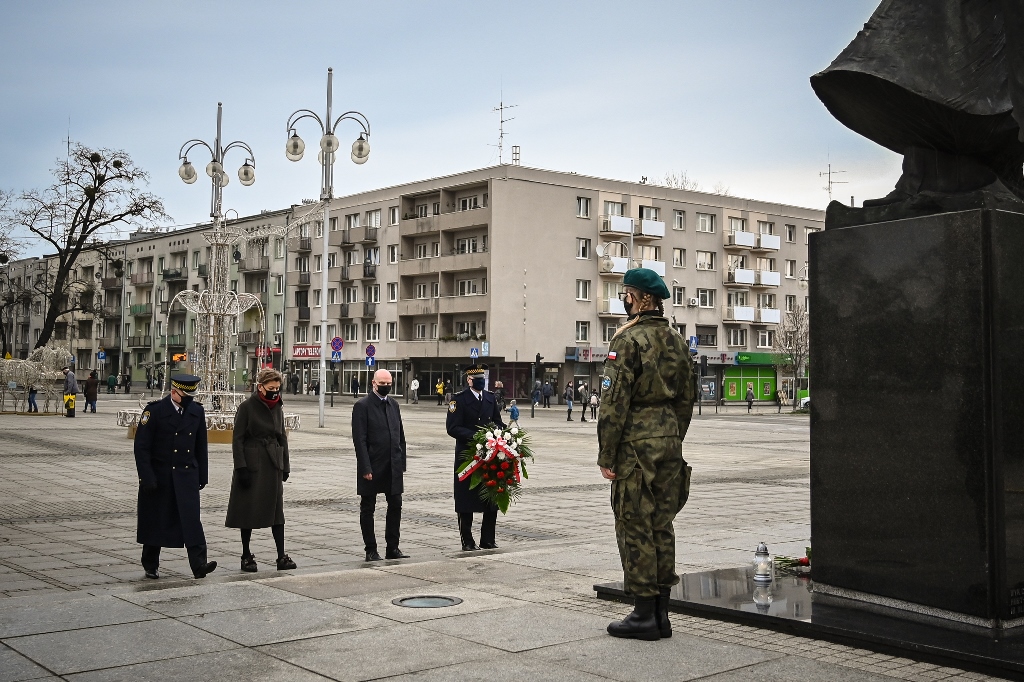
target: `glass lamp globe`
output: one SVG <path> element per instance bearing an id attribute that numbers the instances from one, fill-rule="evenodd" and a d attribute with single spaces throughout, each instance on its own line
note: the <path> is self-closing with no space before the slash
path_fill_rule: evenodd
<path id="1" fill-rule="evenodd" d="M 350 159 L 351 157 L 352 162 L 359 165 L 363 164 L 368 160 L 368 156 L 359 157 L 352 153 Z"/>
<path id="2" fill-rule="evenodd" d="M 189 161 L 185 160 L 179 169 L 178 173 L 180 178 L 187 184 L 191 184 L 195 182 L 197 178 L 197 174 L 193 165 Z"/>
<path id="3" fill-rule="evenodd" d="M 772 582 L 774 565 L 765 543 L 761 542 L 757 548 L 752 562 L 753 572 L 753 581 L 761 583 L 768 583 Z"/>
<path id="4" fill-rule="evenodd" d="M 801 290 L 806 290 L 808 287 L 809 281 L 808 283 L 808 279 L 805 275 L 804 277 L 799 278 L 798 285 Z"/>
<path id="5" fill-rule="evenodd" d="M 324 152 L 331 153 L 336 151 L 340 148 L 340 143 L 337 137 L 332 133 L 328 133 L 323 136 L 320 143 L 320 147 Z"/>
<path id="6" fill-rule="evenodd" d="M 229 175 L 224 172 L 219 172 L 214 178 L 214 182 L 221 188 L 226 187 L 229 183 Z"/>
<path id="7" fill-rule="evenodd" d="M 363 135 L 360 135 L 358 139 L 353 143 L 351 153 L 353 161 L 357 163 L 361 163 L 365 161 L 370 152 L 370 146 L 368 140 L 365 139 Z M 363 161 L 356 161 L 357 158 Z"/>
<path id="8" fill-rule="evenodd" d="M 206 172 L 208 176 L 213 177 L 218 174 L 223 172 L 223 166 L 221 163 L 214 160 L 207 164 L 206 168 Z"/>
<path id="9" fill-rule="evenodd" d="M 318 154 L 318 160 L 321 165 L 325 165 L 325 157 L 329 157 L 329 163 L 333 165 L 336 159 L 336 155 L 332 153 L 333 154 L 325 154 L 322 150 Z"/>
<path id="10" fill-rule="evenodd" d="M 304 141 L 295 132 L 286 143 L 286 157 L 292 161 L 298 161 L 303 157 L 305 146 Z"/>
<path id="11" fill-rule="evenodd" d="M 238 169 L 238 176 L 240 181 L 243 186 L 251 186 L 255 180 L 255 175 L 254 168 L 247 160 L 244 165 Z"/>

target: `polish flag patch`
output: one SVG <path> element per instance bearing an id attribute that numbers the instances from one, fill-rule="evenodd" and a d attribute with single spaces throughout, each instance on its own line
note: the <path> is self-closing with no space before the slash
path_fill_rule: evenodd
<path id="1" fill-rule="evenodd" d="M 609 351 L 607 358 L 610 360 L 616 360 L 617 358 L 617 353 L 613 351 L 611 351 L 610 353 Z"/>

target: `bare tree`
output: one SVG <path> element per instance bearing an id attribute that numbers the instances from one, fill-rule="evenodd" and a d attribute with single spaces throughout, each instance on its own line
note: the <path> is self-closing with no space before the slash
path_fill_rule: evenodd
<path id="1" fill-rule="evenodd" d="M 658 185 L 677 189 L 697 191 L 701 188 L 699 182 L 689 176 L 687 170 L 679 171 L 672 170 L 666 173 L 661 181 L 656 181 L 652 183 Z"/>
<path id="2" fill-rule="evenodd" d="M 58 317 L 82 308 L 82 295 L 88 287 L 75 279 L 75 265 L 80 254 L 98 241 L 116 237 L 121 230 L 133 225 L 149 224 L 159 219 L 168 219 L 160 198 L 139 189 L 148 182 L 148 174 L 135 166 L 128 154 L 119 150 L 102 149 L 92 150 L 76 142 L 70 149 L 67 159 L 59 159 L 54 172 L 55 182 L 47 189 L 27 191 L 10 200 L 0 217 L 0 232 L 15 233 L 25 231 L 39 238 L 55 251 L 54 263 L 43 280 L 33 285 L 43 287 L 46 303 L 43 325 L 35 347 L 42 347 L 51 339 Z"/>
<path id="3" fill-rule="evenodd" d="M 0 220 L 0 266 L 5 265 L 16 257 L 20 251 L 19 241 L 14 238 L 12 228 Z M 0 189 L 0 216 L 6 213 L 13 200 L 13 193 Z"/>
<path id="4" fill-rule="evenodd" d="M 732 196 L 730 187 L 719 181 L 714 185 L 713 192 L 714 194 L 727 197 Z"/>
<path id="5" fill-rule="evenodd" d="M 792 310 L 785 313 L 778 328 L 774 333 L 773 349 L 776 356 L 776 366 L 780 371 L 793 376 L 795 381 L 803 376 L 809 355 L 809 317 L 803 306 L 795 305 Z M 794 409 L 798 406 L 794 400 Z M 796 395 L 794 382 L 794 398 Z"/>

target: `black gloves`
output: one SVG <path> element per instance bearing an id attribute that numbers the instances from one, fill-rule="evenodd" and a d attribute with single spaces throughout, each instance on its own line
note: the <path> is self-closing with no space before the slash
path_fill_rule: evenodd
<path id="1" fill-rule="evenodd" d="M 155 481 L 142 481 L 140 478 L 140 486 L 143 491 L 149 493 L 155 492 L 158 487 Z"/>
<path id="2" fill-rule="evenodd" d="M 282 480 L 283 482 L 287 482 L 289 478 L 290 472 L 285 471 L 282 476 Z"/>
<path id="3" fill-rule="evenodd" d="M 250 470 L 246 467 L 242 467 L 235 471 L 239 485 L 244 489 L 248 489 L 251 485 L 252 479 Z"/>

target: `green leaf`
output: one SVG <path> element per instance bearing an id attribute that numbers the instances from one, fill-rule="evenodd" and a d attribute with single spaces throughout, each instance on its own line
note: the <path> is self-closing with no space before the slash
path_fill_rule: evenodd
<path id="1" fill-rule="evenodd" d="M 525 480 L 529 478 L 527 470 L 525 466 L 525 462 L 521 461 L 520 464 L 520 468 L 522 475 L 522 476 Z"/>
<path id="2" fill-rule="evenodd" d="M 495 496 L 495 500 L 494 500 L 502 514 L 507 514 L 509 506 L 509 495 L 506 493 L 502 493 Z"/>

